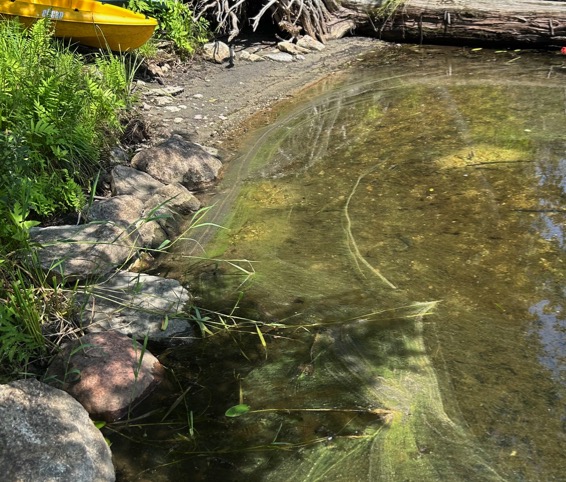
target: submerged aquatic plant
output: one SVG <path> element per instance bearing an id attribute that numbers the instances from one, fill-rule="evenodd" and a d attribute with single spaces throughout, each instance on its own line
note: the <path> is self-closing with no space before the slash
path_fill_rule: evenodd
<path id="1" fill-rule="evenodd" d="M 374 275 L 391 288 L 396 289 L 397 287 L 381 274 L 381 272 L 370 264 L 361 254 L 357 243 L 352 231 L 352 224 L 349 211 L 350 203 L 362 179 L 371 172 L 375 170 L 378 166 L 375 166 L 370 169 L 358 177 L 350 193 L 344 206 L 344 214 L 346 226 L 345 227 L 348 249 L 355 263 L 358 270 L 363 274 L 363 273 L 360 267 L 360 263 L 364 266 Z"/>

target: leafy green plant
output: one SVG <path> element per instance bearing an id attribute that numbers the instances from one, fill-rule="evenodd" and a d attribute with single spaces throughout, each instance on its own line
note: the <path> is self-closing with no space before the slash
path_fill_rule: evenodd
<path id="1" fill-rule="evenodd" d="M 146 59 L 155 59 L 159 57 L 158 43 L 154 38 L 150 38 L 147 42 L 137 49 L 137 51 L 141 58 Z"/>
<path id="2" fill-rule="evenodd" d="M 381 33 L 386 23 L 390 21 L 394 17 L 398 11 L 404 4 L 406 0 L 382 0 L 373 10 L 369 17 L 370 21 L 377 32 Z M 379 25 L 374 25 L 372 21 L 376 21 Z"/>
<path id="3" fill-rule="evenodd" d="M 17 297 L 19 296 L 26 301 L 30 302 L 29 294 L 26 290 L 22 290 L 20 286 L 16 286 L 19 295 L 11 294 L 8 299 L 0 303 L 0 362 L 16 366 L 25 366 L 29 361 L 31 355 L 35 352 L 43 350 L 44 346 L 43 340 L 39 340 L 34 333 L 30 333 L 26 331 L 26 327 L 20 323 L 20 313 L 17 313 L 18 302 Z M 34 316 L 34 319 L 31 324 L 36 321 Z"/>
<path id="4" fill-rule="evenodd" d="M 179 54 L 183 57 L 189 57 L 193 55 L 199 47 L 208 41 L 210 33 L 208 21 L 202 17 L 198 19 L 195 18 L 189 5 L 179 0 L 161 0 L 157 1 L 145 0 L 129 0 L 128 8 L 151 16 L 157 19 L 159 23 L 159 27 L 156 37 L 173 41 Z"/>
<path id="5" fill-rule="evenodd" d="M 7 168 L 0 177 L 0 185 L 3 200 L 16 197 L 13 192 L 28 191 L 30 211 L 41 217 L 50 215 L 56 210 L 78 210 L 85 201 L 82 192 L 99 167 L 101 152 L 113 143 L 120 131 L 120 113 L 126 109 L 132 75 L 123 59 L 111 55 L 97 58 L 92 66 L 87 66 L 80 57 L 52 42 L 49 24 L 43 21 L 24 31 L 16 22 L 2 22 L 0 28 L 0 152 L 6 160 Z M 23 189 L 18 180 L 28 185 Z"/>
<path id="6" fill-rule="evenodd" d="M 233 418 L 238 417 L 250 411 L 250 407 L 246 404 L 239 404 L 229 408 L 225 413 L 225 416 L 228 417 Z"/>
<path id="7" fill-rule="evenodd" d="M 25 30 L 19 22 L 0 21 L 0 156 L 3 168 L 0 173 L 0 215 L 4 221 L 0 226 L 0 359 L 5 370 L 20 369 L 34 356 L 42 356 L 48 345 L 41 331 L 49 321 L 61 321 L 69 306 L 57 282 L 52 282 L 40 267 L 37 259 L 30 255 L 29 230 L 41 220 L 58 213 L 81 210 L 86 202 L 85 192 L 89 190 L 93 176 L 101 169 L 102 153 L 115 144 L 121 132 L 121 117 L 131 104 L 131 84 L 135 70 L 139 64 L 135 58 L 110 54 L 98 56 L 90 62 L 53 41 L 50 22 L 42 20 Z"/>

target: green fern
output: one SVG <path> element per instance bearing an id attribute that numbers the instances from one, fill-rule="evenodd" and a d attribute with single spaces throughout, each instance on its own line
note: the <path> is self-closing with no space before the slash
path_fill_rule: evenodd
<path id="1" fill-rule="evenodd" d="M 118 139 L 121 132 L 121 116 L 129 105 L 131 82 L 136 65 L 122 56 L 105 55 L 94 62 L 85 63 L 83 58 L 52 41 L 51 25 L 45 20 L 36 22 L 32 28 L 24 30 L 18 22 L 0 21 L 0 158 L 2 162 L 0 173 L 0 215 L 4 221 L 0 226 L 0 359 L 12 366 L 27 362 L 28 358 L 43 351 L 42 323 L 51 316 L 59 316 L 44 308 L 48 303 L 46 292 L 53 289 L 53 282 L 47 282 L 37 260 L 29 257 L 29 231 L 39 220 L 61 212 L 78 211 L 86 204 L 85 193 L 89 190 L 92 178 L 101 168 L 101 153 Z"/>

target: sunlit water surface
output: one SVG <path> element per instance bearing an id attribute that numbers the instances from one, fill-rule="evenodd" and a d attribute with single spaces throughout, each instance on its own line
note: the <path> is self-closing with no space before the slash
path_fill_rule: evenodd
<path id="1" fill-rule="evenodd" d="M 165 263 L 171 275 L 189 282 L 200 294 L 199 305 L 265 323 L 260 331 L 243 319 L 239 329 L 162 357 L 176 376 L 168 408 L 185 389 L 189 391 L 174 413 L 185 425 L 136 428 L 127 434 L 144 442 L 135 446 L 116 436 L 114 449 L 124 480 L 213 480 L 474 481 L 479 480 L 566 481 L 566 349 L 564 233 L 566 206 L 566 82 L 561 57 L 548 54 L 406 47 L 365 60 L 347 73 L 322 82 L 269 118 L 269 125 L 253 134 L 228 166 L 225 178 L 211 202 L 210 220 L 228 229 L 193 233 L 218 261 L 205 263 L 187 255 L 204 255 L 192 242 L 184 243 Z M 224 417 L 224 410 L 243 401 L 253 410 L 237 418 Z M 139 457 L 129 464 L 121 461 L 134 451 Z"/>

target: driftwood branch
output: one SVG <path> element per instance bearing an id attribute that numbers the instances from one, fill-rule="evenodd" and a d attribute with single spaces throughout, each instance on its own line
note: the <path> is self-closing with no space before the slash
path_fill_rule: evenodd
<path id="1" fill-rule="evenodd" d="M 277 0 L 271 0 L 266 4 L 265 4 L 256 16 L 252 18 L 253 22 L 253 28 L 254 32 L 256 30 L 258 26 L 262 16 L 274 5 L 279 1 Z"/>

